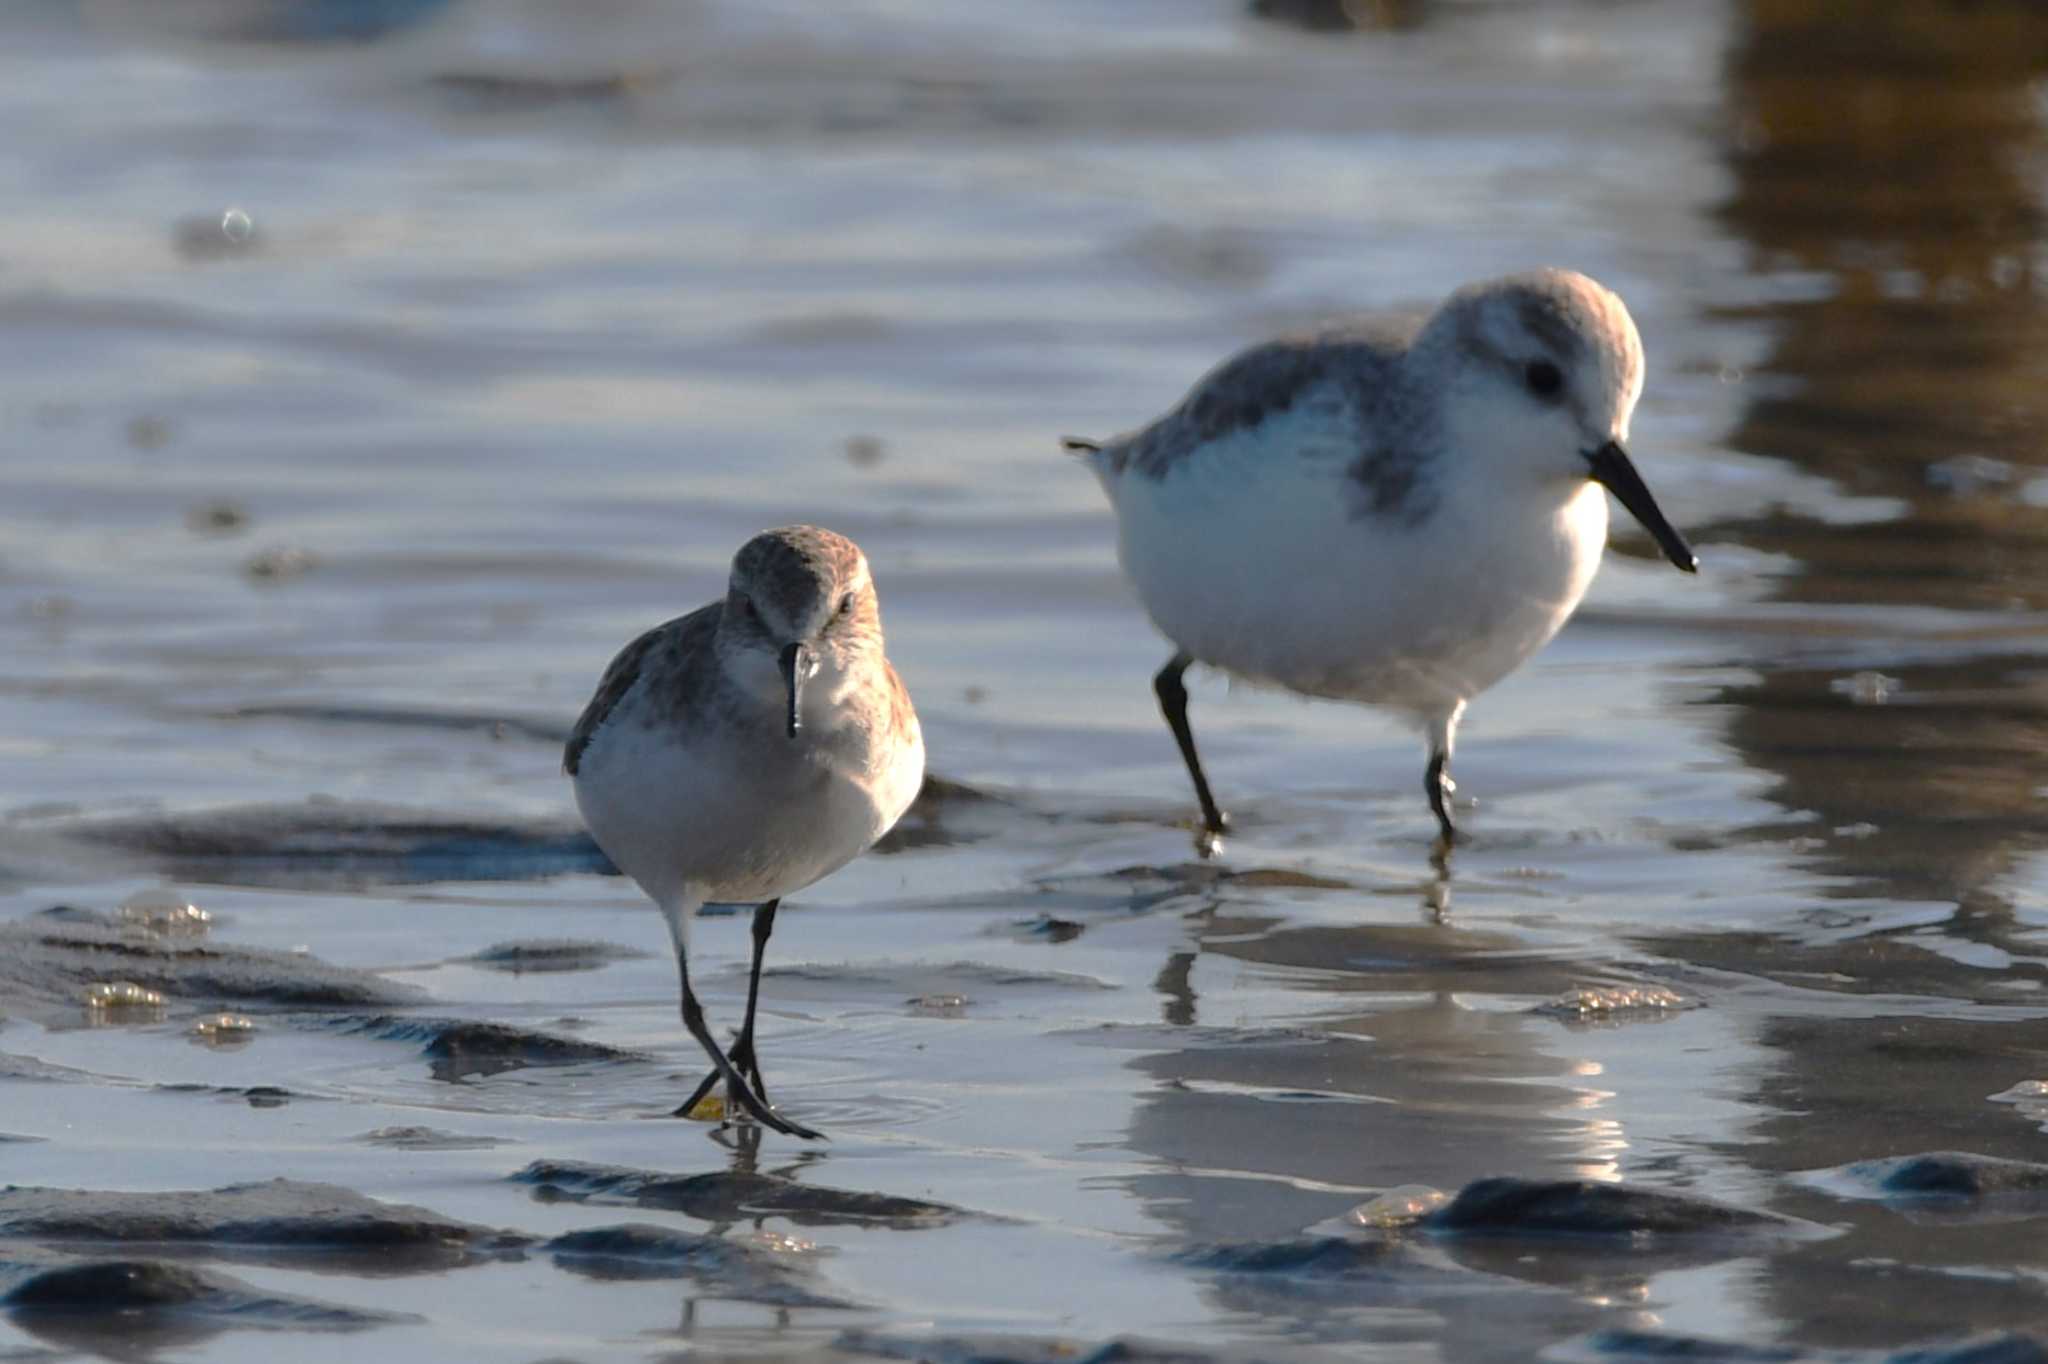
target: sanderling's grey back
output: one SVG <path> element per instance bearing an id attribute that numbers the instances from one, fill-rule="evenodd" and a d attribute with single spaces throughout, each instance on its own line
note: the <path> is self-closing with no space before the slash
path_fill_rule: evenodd
<path id="1" fill-rule="evenodd" d="M 819 1135 L 769 1108 L 753 1041 L 762 958 L 780 900 L 838 868 L 871 845 L 907 811 L 922 782 L 924 747 L 909 695 L 885 655 L 877 600 L 867 561 L 855 543 L 828 530 L 799 525 L 760 533 L 735 554 L 726 597 L 642 634 L 615 657 L 571 734 L 563 757 L 580 809 L 597 844 L 652 898 L 667 920 L 677 961 L 684 1024 L 710 1057 L 714 1068 L 676 1113 L 686 1115 L 721 1078 L 733 1103 L 766 1126 L 805 1138 Z M 712 1039 L 689 979 L 688 919 L 706 902 L 756 904 L 746 1018 L 729 1056 Z"/>
<path id="2" fill-rule="evenodd" d="M 1305 694 L 1386 706 L 1413 720 L 1428 736 L 1427 794 L 1445 846 L 1456 833 L 1447 802 L 1455 727 L 1469 699 L 1511 672 L 1562 627 L 1591 582 L 1607 529 L 1603 484 L 1643 523 L 1675 566 L 1694 572 L 1693 551 L 1664 517 L 1624 450 L 1643 376 L 1643 348 L 1622 300 L 1592 279 L 1565 270 L 1539 270 L 1462 288 L 1417 326 L 1356 322 L 1256 345 L 1209 372 L 1173 410 L 1144 428 L 1107 442 L 1067 441 L 1093 465 L 1118 516 L 1120 558 L 1152 619 L 1177 647 L 1154 686 L 1192 778 L 1203 815 L 1197 846 L 1213 852 L 1226 828 L 1199 761 L 1187 720 L 1183 673 L 1194 661 Z"/>

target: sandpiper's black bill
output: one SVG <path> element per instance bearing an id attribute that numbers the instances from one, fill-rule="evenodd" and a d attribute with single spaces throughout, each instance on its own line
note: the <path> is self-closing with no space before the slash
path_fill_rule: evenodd
<path id="1" fill-rule="evenodd" d="M 793 739 L 801 729 L 801 692 L 809 661 L 809 651 L 801 644 L 790 644 L 783 648 L 778 657 L 787 693 L 787 735 Z"/>
<path id="2" fill-rule="evenodd" d="M 1621 445 L 1610 440 L 1596 451 L 1586 452 L 1591 477 L 1612 492 L 1622 504 L 1652 535 L 1671 563 L 1687 573 L 1697 572 L 1697 557 L 1683 536 L 1667 520 Z"/>

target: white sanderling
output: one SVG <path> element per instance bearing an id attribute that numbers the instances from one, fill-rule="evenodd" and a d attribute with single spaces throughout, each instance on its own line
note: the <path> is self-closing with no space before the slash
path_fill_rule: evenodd
<path id="1" fill-rule="evenodd" d="M 607 855 L 651 897 L 668 922 L 679 972 L 683 1023 L 711 1058 L 715 1069 L 676 1112 L 684 1116 L 722 1078 L 729 1100 L 766 1126 L 801 1138 L 821 1135 L 770 1110 L 755 1053 L 754 1028 L 762 959 L 780 899 L 822 878 L 869 847 L 908 810 L 922 783 L 925 747 L 909 695 L 885 655 L 878 604 L 867 561 L 855 543 L 828 530 L 798 525 L 762 532 L 734 556 L 727 597 L 644 633 L 614 658 L 568 741 L 563 762 L 590 833 Z M 746 1017 L 729 1056 L 717 1047 L 690 983 L 687 944 L 688 920 L 706 902 L 756 904 Z"/>
<path id="2" fill-rule="evenodd" d="M 1208 787 L 1188 724 L 1183 674 L 1193 661 L 1307 695 L 1389 707 L 1423 728 L 1428 748 L 1425 788 L 1446 848 L 1457 833 L 1447 805 L 1454 731 L 1469 699 L 1509 674 L 1557 632 L 1588 589 L 1604 546 L 1609 518 L 1602 484 L 1642 523 L 1677 568 L 1696 571 L 1695 554 L 1664 516 L 1623 448 L 1644 372 L 1640 338 L 1622 300 L 1595 281 L 1570 271 L 1544 270 L 1466 286 L 1416 328 L 1357 322 L 1253 347 L 1210 371 L 1174 409 L 1144 429 L 1101 443 L 1069 438 L 1097 472 L 1118 517 L 1120 560 L 1152 619 L 1177 649 L 1153 682 L 1202 806 L 1197 849 L 1213 854 L 1228 826 Z"/>

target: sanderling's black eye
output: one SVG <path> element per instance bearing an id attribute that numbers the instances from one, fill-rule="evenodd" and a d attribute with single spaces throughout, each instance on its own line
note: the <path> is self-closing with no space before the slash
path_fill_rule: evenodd
<path id="1" fill-rule="evenodd" d="M 853 592 L 847 592 L 841 597 L 836 610 L 835 619 L 843 619 L 850 615 L 854 604 L 854 596 Z"/>
<path id="2" fill-rule="evenodd" d="M 1547 360 L 1531 361 L 1525 368 L 1524 378 L 1529 391 L 1539 398 L 1552 399 L 1560 393 L 1563 385 L 1563 375 L 1555 364 Z"/>

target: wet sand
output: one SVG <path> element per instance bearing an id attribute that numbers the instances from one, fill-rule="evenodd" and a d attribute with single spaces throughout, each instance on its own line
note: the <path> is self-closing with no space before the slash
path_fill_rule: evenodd
<path id="1" fill-rule="evenodd" d="M 2022 5 L 1923 6 L 1854 17 L 1815 3 L 1048 5 L 971 16 L 938 6 L 610 5 L 566 27 L 544 4 L 95 0 L 0 18 L 9 228 L 0 237 L 0 1341 L 0 1358 L 561 1360 L 709 1355 L 861 1360 L 2026 1360 L 2048 1354 L 2048 1059 L 2040 929 L 2048 501 L 2039 182 L 2048 23 Z M 1459 752 L 1469 843 L 1436 869 L 1416 741 L 1377 716 L 1199 681 L 1192 715 L 1237 834 L 1218 864 L 1191 856 L 1192 799 L 1146 682 L 1166 654 L 1120 583 L 1101 495 L 1055 445 L 1143 421 L 1234 345 L 1330 311 L 1421 307 L 1464 279 L 1542 263 L 1586 269 L 1629 299 L 1651 359 L 1634 452 L 1704 569 L 1683 580 L 1625 523 L 1582 614 L 1535 663 L 1474 706 Z M 832 1140 L 811 1146 L 666 1117 L 704 1068 L 681 1029 L 661 923 L 576 828 L 558 741 L 617 644 L 717 591 L 730 549 L 761 525 L 822 520 L 864 544 L 939 778 L 887 846 L 783 906 L 764 984 L 762 1055 L 777 1100 Z M 699 924 L 707 1011 L 734 1026 L 746 992 L 746 916 Z"/>

